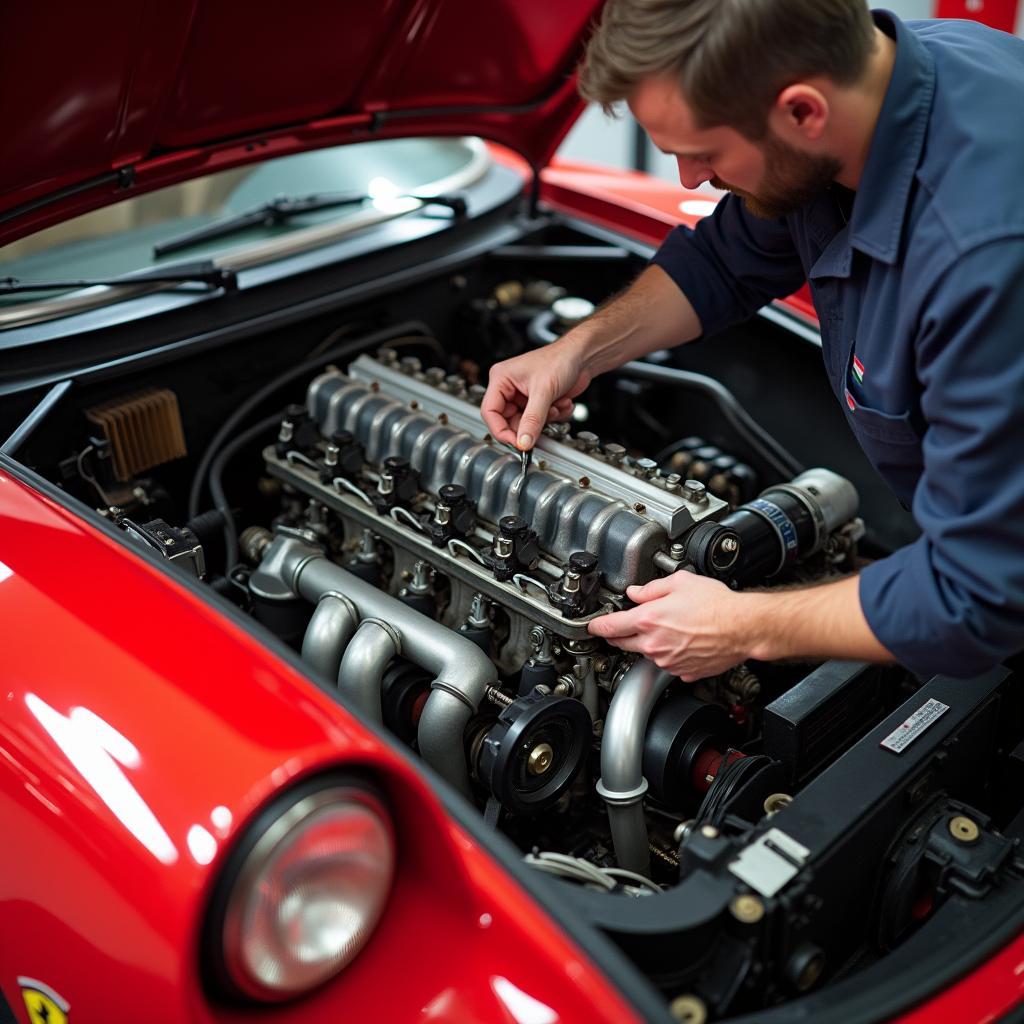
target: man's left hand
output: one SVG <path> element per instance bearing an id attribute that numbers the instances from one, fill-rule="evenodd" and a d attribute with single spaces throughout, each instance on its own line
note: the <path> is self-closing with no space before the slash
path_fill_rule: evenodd
<path id="1" fill-rule="evenodd" d="M 681 571 L 646 584 L 627 588 L 627 595 L 638 607 L 598 617 L 589 624 L 589 632 L 625 651 L 636 652 L 688 683 L 718 674 L 752 656 L 743 637 L 744 623 L 740 608 L 741 598 L 720 581 Z"/>

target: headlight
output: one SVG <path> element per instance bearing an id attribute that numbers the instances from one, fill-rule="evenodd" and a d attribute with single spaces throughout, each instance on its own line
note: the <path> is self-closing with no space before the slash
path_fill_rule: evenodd
<path id="1" fill-rule="evenodd" d="M 331 977 L 351 962 L 369 940 L 382 914 L 392 883 L 395 859 L 393 833 L 387 813 L 378 798 L 356 785 L 338 785 L 315 791 L 290 803 L 261 830 L 257 822 L 255 842 L 242 843 L 225 879 L 230 886 L 222 913 L 222 955 L 219 972 L 234 990 L 260 1000 L 280 1000 L 300 995 Z"/>

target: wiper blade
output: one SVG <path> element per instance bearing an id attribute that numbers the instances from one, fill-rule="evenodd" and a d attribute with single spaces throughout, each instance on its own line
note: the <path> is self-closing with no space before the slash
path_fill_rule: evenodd
<path id="1" fill-rule="evenodd" d="M 365 193 L 316 193 L 301 197 L 280 197 L 226 219 L 186 233 L 154 246 L 153 257 L 158 258 L 202 242 L 218 239 L 244 230 L 251 227 L 272 227 L 298 215 L 334 208 L 360 204 L 369 198 Z"/>
<path id="2" fill-rule="evenodd" d="M 25 281 L 14 277 L 0 278 L 0 295 L 29 292 L 55 290 L 64 291 L 99 286 L 129 286 L 139 284 L 167 284 L 190 283 L 206 284 L 212 288 L 231 292 L 238 291 L 237 277 L 234 271 L 216 266 L 211 260 L 187 264 L 180 264 L 174 269 L 156 270 L 140 274 L 104 279 L 87 279 L 67 281 Z"/>
<path id="3" fill-rule="evenodd" d="M 296 216 L 341 207 L 361 204 L 373 198 L 365 193 L 316 193 L 295 198 L 282 196 L 236 215 L 157 244 L 152 250 L 155 259 L 203 242 L 215 240 L 255 227 L 271 227 L 279 225 Z M 425 204 L 435 204 L 449 207 L 456 218 L 460 218 L 468 212 L 465 197 L 441 195 L 431 196 L 409 195 L 408 198 L 418 199 Z"/>

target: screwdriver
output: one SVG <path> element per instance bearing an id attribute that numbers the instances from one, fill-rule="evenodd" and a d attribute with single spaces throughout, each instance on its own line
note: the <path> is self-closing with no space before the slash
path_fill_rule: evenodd
<path id="1" fill-rule="evenodd" d="M 533 447 L 520 451 L 521 465 L 521 471 L 519 479 L 519 487 L 521 488 L 526 477 L 527 473 L 532 461 L 533 453 Z"/>

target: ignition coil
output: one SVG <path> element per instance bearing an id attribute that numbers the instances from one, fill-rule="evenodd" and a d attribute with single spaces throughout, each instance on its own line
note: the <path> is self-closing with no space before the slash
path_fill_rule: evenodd
<path id="1" fill-rule="evenodd" d="M 371 496 L 378 514 L 386 515 L 395 507 L 408 507 L 415 499 L 419 491 L 418 479 L 408 459 L 398 456 L 391 456 L 384 460 L 377 489 Z"/>
<path id="2" fill-rule="evenodd" d="M 600 574 L 597 555 L 587 551 L 578 551 L 571 554 L 560 579 L 548 587 L 549 601 L 560 610 L 564 618 L 581 618 L 597 611 L 599 600 Z"/>
<path id="3" fill-rule="evenodd" d="M 451 539 L 462 539 L 472 532 L 475 524 L 475 503 L 469 499 L 465 488 L 457 484 L 446 484 L 440 487 L 434 513 L 421 517 L 424 529 L 434 547 L 445 547 Z"/>
<path id="4" fill-rule="evenodd" d="M 495 537 L 491 551 L 484 552 L 482 556 L 498 582 L 508 582 L 517 574 L 531 570 L 538 564 L 540 555 L 538 537 L 525 520 L 518 516 L 505 516 L 500 519 L 498 533 Z"/>
<path id="5" fill-rule="evenodd" d="M 340 431 L 332 434 L 325 448 L 323 460 L 321 464 L 320 479 L 322 483 L 329 484 L 336 476 L 350 479 L 358 474 L 365 462 L 362 446 L 358 444 L 350 431 Z"/>
<path id="6" fill-rule="evenodd" d="M 279 432 L 275 444 L 275 450 L 278 457 L 284 459 L 288 452 L 294 450 L 307 454 L 312 451 L 320 440 L 320 434 L 316 422 L 312 420 L 304 405 L 290 404 L 286 409 L 279 428 Z"/>

